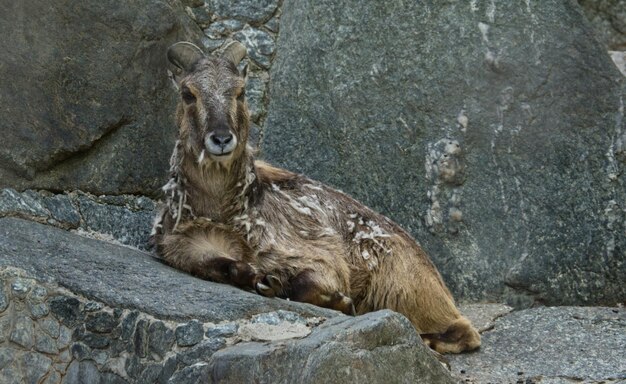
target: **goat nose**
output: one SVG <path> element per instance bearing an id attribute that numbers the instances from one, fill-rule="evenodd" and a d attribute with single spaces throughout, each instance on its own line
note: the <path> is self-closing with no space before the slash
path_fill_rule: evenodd
<path id="1" fill-rule="evenodd" d="M 211 135 L 211 139 L 213 143 L 221 147 L 225 146 L 232 141 L 233 137 L 233 135 L 229 133 L 225 133 L 227 134 L 217 134 Z"/>

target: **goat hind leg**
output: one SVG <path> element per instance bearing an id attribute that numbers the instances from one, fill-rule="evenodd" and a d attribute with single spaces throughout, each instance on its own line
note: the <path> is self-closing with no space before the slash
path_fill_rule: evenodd
<path id="1" fill-rule="evenodd" d="M 472 325 L 468 319 L 464 317 L 460 317 L 451 324 L 444 333 L 438 334 L 425 334 L 421 335 L 424 341 L 429 347 L 442 354 L 449 353 L 457 353 L 474 350 L 480 347 L 481 341 L 480 335 Z"/>

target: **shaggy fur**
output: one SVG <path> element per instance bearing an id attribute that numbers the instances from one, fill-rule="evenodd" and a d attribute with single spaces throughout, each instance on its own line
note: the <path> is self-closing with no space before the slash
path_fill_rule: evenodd
<path id="1" fill-rule="evenodd" d="M 320 183 L 254 159 L 251 151 L 246 145 L 249 126 L 249 118 L 244 95 L 244 80 L 231 60 L 220 58 L 200 58 L 185 70 L 180 85 L 183 96 L 177 111 L 179 139 L 171 159 L 171 179 L 164 188 L 168 202 L 155 222 L 154 237 L 159 255 L 172 266 L 206 279 L 231 284 L 269 296 L 276 296 L 336 309 L 348 314 L 359 314 L 386 308 L 403 313 L 412 323 L 428 345 L 440 353 L 454 353 L 479 348 L 480 336 L 467 319 L 461 316 L 450 293 L 432 262 L 416 242 L 402 229 L 386 217 L 371 210 L 345 194 Z M 206 152 L 205 141 L 208 134 L 225 128 L 237 139 L 237 146 L 229 156 L 215 156 Z"/>

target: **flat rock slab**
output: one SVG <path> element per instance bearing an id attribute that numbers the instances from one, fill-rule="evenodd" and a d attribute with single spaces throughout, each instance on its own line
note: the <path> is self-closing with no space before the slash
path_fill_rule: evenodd
<path id="1" fill-rule="evenodd" d="M 453 356 L 449 357 L 453 373 L 467 383 L 579 383 L 622 382 L 626 380 L 626 310 L 622 308 L 590 307 L 541 307 L 512 313 L 496 320 L 493 330 L 483 333 L 481 349 L 475 353 Z"/>
<path id="2" fill-rule="evenodd" d="M 164 265 L 147 253 L 121 246 L 87 238 L 52 227 L 16 218 L 1 218 L 0 223 L 0 266 L 11 266 L 23 269 L 43 280 L 54 281 L 74 292 L 105 303 L 113 307 L 136 309 L 162 319 L 180 320 L 194 318 L 204 321 L 216 322 L 246 318 L 255 314 L 283 309 L 309 316 L 336 316 L 338 312 L 322 309 L 314 306 L 277 299 L 269 299 L 228 286 L 198 279 Z"/>

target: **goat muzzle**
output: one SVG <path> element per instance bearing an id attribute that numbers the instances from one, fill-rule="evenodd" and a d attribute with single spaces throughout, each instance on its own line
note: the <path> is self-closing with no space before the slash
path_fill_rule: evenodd
<path id="1" fill-rule="evenodd" d="M 206 150 L 210 155 L 219 157 L 228 155 L 233 152 L 237 145 L 237 138 L 229 131 L 222 133 L 223 132 L 218 133 L 214 132 L 209 133 L 205 138 L 204 142 Z"/>

